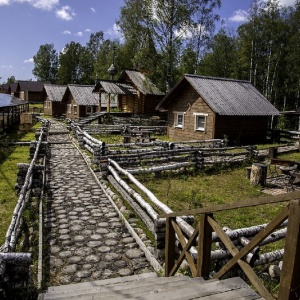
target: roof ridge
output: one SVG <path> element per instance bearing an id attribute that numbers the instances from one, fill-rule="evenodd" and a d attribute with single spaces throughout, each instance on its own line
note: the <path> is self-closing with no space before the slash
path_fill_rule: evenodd
<path id="1" fill-rule="evenodd" d="M 250 81 L 246 80 L 237 79 L 227 78 L 218 77 L 208 76 L 193 74 L 184 74 L 184 77 L 192 77 L 206 79 L 217 80 L 226 81 L 243 82 L 247 83 L 251 83 Z"/>

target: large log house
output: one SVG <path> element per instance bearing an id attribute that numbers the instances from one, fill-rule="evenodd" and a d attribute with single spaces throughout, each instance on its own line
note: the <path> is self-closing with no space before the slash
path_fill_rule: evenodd
<path id="1" fill-rule="evenodd" d="M 157 110 L 168 110 L 168 134 L 169 138 L 176 141 L 186 140 L 222 139 L 227 138 L 231 144 L 251 144 L 260 143 L 265 141 L 269 121 L 272 116 L 279 115 L 279 111 L 248 81 L 198 76 L 196 75 L 184 75 L 174 88 L 170 91 L 158 105 Z"/>

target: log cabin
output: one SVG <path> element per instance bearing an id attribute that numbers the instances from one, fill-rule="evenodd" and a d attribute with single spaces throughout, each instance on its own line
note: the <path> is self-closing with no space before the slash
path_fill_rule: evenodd
<path id="1" fill-rule="evenodd" d="M 248 81 L 200 76 L 186 74 L 162 100 L 157 107 L 158 110 L 167 110 L 168 114 L 168 137 L 174 141 L 194 140 L 217 139 L 227 139 L 230 144 L 241 145 L 260 143 L 265 142 L 269 122 L 271 117 L 279 115 L 279 111 Z"/>
<path id="2" fill-rule="evenodd" d="M 69 84 L 63 96 L 62 101 L 66 108 L 65 113 L 65 117 L 76 121 L 80 119 L 88 116 L 94 113 L 99 111 L 99 99 L 98 95 L 92 92 L 94 87 L 95 86 L 89 85 L 83 85 Z"/>
<path id="3" fill-rule="evenodd" d="M 18 81 L 18 83 L 15 96 L 22 100 L 30 102 L 34 102 L 36 103 L 38 102 L 43 103 L 43 92 L 44 84 L 48 84 L 51 82 L 31 81 Z"/>
<path id="4" fill-rule="evenodd" d="M 44 114 L 50 116 L 59 117 L 66 113 L 66 106 L 63 102 L 62 104 L 62 99 L 66 91 L 67 87 L 66 85 L 45 84 L 44 87 Z"/>
<path id="5" fill-rule="evenodd" d="M 124 70 L 117 81 L 109 80 L 98 80 L 95 85 L 94 92 L 101 94 L 112 94 L 117 95 L 118 106 L 118 110 L 122 112 L 126 112 L 138 114 L 150 114 L 155 113 L 155 109 L 156 107 L 162 99 L 164 95 L 154 84 L 153 82 L 142 73 L 138 71 L 132 70 Z"/>

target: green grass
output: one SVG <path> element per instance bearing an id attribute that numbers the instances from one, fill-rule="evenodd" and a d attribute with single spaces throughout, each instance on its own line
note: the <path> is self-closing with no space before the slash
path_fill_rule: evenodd
<path id="1" fill-rule="evenodd" d="M 22 163 L 30 162 L 29 157 L 29 147 L 1 147 L 0 150 L 0 246 L 4 243 L 5 239 L 5 235 L 9 225 L 11 221 L 13 211 L 15 207 L 18 197 L 16 194 L 15 185 L 17 178 L 17 163 Z M 25 131 L 19 128 L 14 132 L 10 132 L 3 136 L 2 134 L 2 141 L 12 141 L 23 140 L 27 141 L 34 140 L 34 132 L 28 129 Z M 33 130 L 41 126 L 38 122 L 32 129 Z"/>

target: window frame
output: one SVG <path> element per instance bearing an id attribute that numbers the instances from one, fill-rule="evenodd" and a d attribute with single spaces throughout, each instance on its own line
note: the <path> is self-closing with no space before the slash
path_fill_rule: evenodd
<path id="1" fill-rule="evenodd" d="M 74 115 L 77 115 L 78 110 L 78 106 L 77 105 L 73 105 L 73 111 Z"/>
<path id="2" fill-rule="evenodd" d="M 203 132 L 205 133 L 206 131 L 207 124 L 207 120 L 208 114 L 202 113 L 193 113 L 194 117 L 195 117 L 194 124 L 194 131 Z M 203 127 L 199 127 L 198 124 L 198 118 L 200 117 L 204 118 L 204 122 Z"/>
<path id="3" fill-rule="evenodd" d="M 174 128 L 176 128 L 183 129 L 184 127 L 184 121 L 185 117 L 184 117 L 186 113 L 184 112 L 175 111 L 173 112 L 174 114 Z M 178 121 L 179 116 L 182 116 L 182 120 L 180 125 Z"/>
<path id="4" fill-rule="evenodd" d="M 92 106 L 86 106 L 86 115 L 91 114 L 92 114 Z M 90 109 L 90 112 L 87 110 Z"/>

